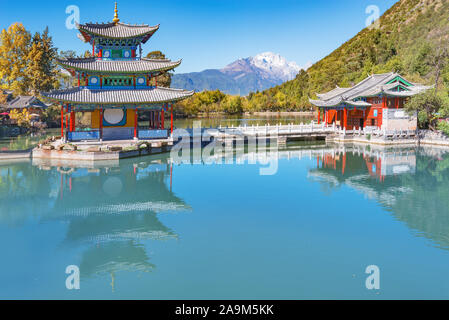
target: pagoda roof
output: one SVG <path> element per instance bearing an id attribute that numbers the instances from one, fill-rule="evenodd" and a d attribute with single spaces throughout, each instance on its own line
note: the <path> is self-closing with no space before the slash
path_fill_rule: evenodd
<path id="1" fill-rule="evenodd" d="M 159 29 L 159 25 L 154 26 L 150 26 L 145 24 L 139 25 L 134 25 L 126 24 L 119 22 L 116 23 L 113 22 L 109 23 L 95 23 L 77 24 L 77 27 L 81 33 L 81 37 L 83 41 L 88 42 L 90 41 L 91 36 L 95 36 L 104 38 L 117 39 L 125 39 L 143 37 L 142 43 L 146 43 L 151 36 Z"/>
<path id="2" fill-rule="evenodd" d="M 131 73 L 149 73 L 159 71 L 167 71 L 173 69 L 181 64 L 181 60 L 172 62 L 174 61 L 163 59 L 147 59 L 143 58 L 139 60 L 99 60 L 95 58 L 71 58 L 69 59 L 58 59 L 56 60 L 58 64 L 67 69 L 71 69 L 80 71 L 91 72 L 118 73 L 116 74 Z"/>
<path id="3" fill-rule="evenodd" d="M 374 74 L 368 77 L 354 86 L 347 88 L 342 88 L 338 87 L 324 94 L 317 94 L 319 100 L 308 99 L 312 104 L 319 107 L 334 107 L 346 104 L 347 105 L 363 107 L 371 106 L 371 104 L 364 101 L 356 101 L 357 98 L 373 97 L 382 94 L 389 96 L 402 97 L 409 97 L 421 93 L 433 87 L 431 86 L 426 86 L 409 82 L 396 73 L 392 72 L 391 73 L 379 74 Z M 399 86 L 404 86 L 404 91 L 399 91 L 393 90 Z"/>
<path id="4" fill-rule="evenodd" d="M 105 105 L 130 104 L 134 105 L 147 104 L 155 104 L 180 101 L 193 95 L 195 91 L 188 91 L 184 90 L 160 87 L 140 89 L 93 89 L 77 87 L 66 90 L 55 90 L 49 93 L 42 93 L 43 96 L 51 100 L 60 102 L 76 104 Z"/>

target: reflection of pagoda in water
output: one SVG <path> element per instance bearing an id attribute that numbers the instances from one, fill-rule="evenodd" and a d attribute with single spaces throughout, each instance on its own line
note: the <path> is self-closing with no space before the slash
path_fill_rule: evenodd
<path id="1" fill-rule="evenodd" d="M 80 267 L 81 274 L 87 276 L 109 272 L 114 280 L 117 271 L 140 271 L 147 272 L 155 267 L 150 262 L 142 241 L 147 240 L 160 240 L 177 239 L 178 235 L 164 225 L 157 217 L 158 212 L 170 212 L 188 209 L 188 206 L 171 192 L 168 186 L 171 179 L 171 167 L 166 158 L 150 162 L 131 163 L 117 167 L 107 168 L 66 170 L 70 172 L 63 177 L 63 184 L 58 198 L 55 204 L 54 216 L 49 219 L 63 219 L 69 221 L 68 228 L 64 245 L 81 245 L 85 243 L 90 244 L 88 249 L 84 252 Z M 90 194 L 85 194 L 88 189 Z"/>
<path id="2" fill-rule="evenodd" d="M 158 213 L 166 213 L 185 210 L 190 210 L 188 206 L 171 191 L 172 175 L 172 165 L 166 156 L 147 158 L 137 163 L 125 161 L 117 165 L 81 168 L 67 163 L 64 167 L 52 168 L 43 160 L 33 161 L 34 167 L 27 164 L 16 169 L 26 171 L 27 177 L 20 182 L 21 172 L 14 175 L 18 179 L 15 186 L 16 192 L 10 190 L 9 194 L 21 194 L 23 190 L 29 192 L 22 197 L 42 200 L 34 203 L 35 207 L 30 211 L 26 201 L 9 202 L 8 207 L 21 221 L 36 215 L 41 221 L 60 221 L 68 223 L 63 247 L 85 247 L 80 264 L 81 275 L 88 277 L 109 272 L 114 281 L 117 271 L 134 271 L 149 272 L 155 267 L 150 261 L 143 241 L 177 239 L 178 235 L 159 220 Z M 0 222 L 14 222 L 14 217 L 8 216 L 4 209 L 6 201 L 0 204 Z"/>

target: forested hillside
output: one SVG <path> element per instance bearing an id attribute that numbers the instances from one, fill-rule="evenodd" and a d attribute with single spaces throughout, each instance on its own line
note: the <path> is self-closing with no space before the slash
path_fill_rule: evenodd
<path id="1" fill-rule="evenodd" d="M 449 83 L 449 65 L 447 55 L 447 48 L 449 44 L 449 0 L 402 0 L 397 3 L 381 17 L 379 27 L 366 28 L 333 52 L 328 56 L 316 63 L 306 71 L 302 71 L 295 79 L 260 93 L 251 94 L 248 99 L 247 108 L 253 111 L 268 110 L 296 110 L 310 107 L 308 99 L 317 93 L 329 91 L 337 85 L 343 87 L 352 85 L 365 78 L 368 74 L 389 72 L 394 71 L 399 72 L 412 81 L 433 84 L 438 80 L 440 90 Z"/>

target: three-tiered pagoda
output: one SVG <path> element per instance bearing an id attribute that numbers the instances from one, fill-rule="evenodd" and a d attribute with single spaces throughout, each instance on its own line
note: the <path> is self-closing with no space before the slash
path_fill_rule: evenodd
<path id="1" fill-rule="evenodd" d="M 171 117 L 171 133 L 173 129 L 173 103 L 191 96 L 195 92 L 168 88 L 158 86 L 157 77 L 171 70 L 180 65 L 181 61 L 173 61 L 162 59 L 143 59 L 141 45 L 146 43 L 160 26 L 138 25 L 132 25 L 121 23 L 119 19 L 116 2 L 114 20 L 110 23 L 96 23 L 78 24 L 79 38 L 92 46 L 93 58 L 83 58 L 58 59 L 57 63 L 71 73 L 78 81 L 78 87 L 65 90 L 56 90 L 49 93 L 43 93 L 44 96 L 61 105 L 61 135 L 70 141 L 134 139 L 149 139 L 168 138 L 169 134 L 164 125 L 165 113 L 170 109 Z M 91 127 L 89 131 L 76 129 L 75 122 L 75 112 L 91 112 Z M 139 129 L 138 124 L 138 113 L 145 111 L 150 113 L 149 128 Z M 64 131 L 64 121 L 67 135 Z"/>

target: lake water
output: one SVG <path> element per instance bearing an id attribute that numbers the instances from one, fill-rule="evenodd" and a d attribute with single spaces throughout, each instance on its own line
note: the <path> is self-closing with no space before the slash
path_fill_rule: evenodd
<path id="1" fill-rule="evenodd" d="M 313 145 L 295 144 L 272 155 L 278 166 L 274 175 L 261 175 L 261 169 L 266 167 L 261 153 L 239 153 L 227 163 L 201 164 L 174 163 L 169 154 L 104 163 L 55 164 L 39 161 L 0 165 L 0 298 L 29 299 L 113 299 L 124 298 L 147 299 L 379 299 L 449 299 L 449 154 L 437 149 L 381 149 L 365 146 L 335 146 L 323 144 Z M 70 265 L 78 266 L 80 271 L 80 290 L 67 290 L 65 269 Z M 366 289 L 366 268 L 371 265 L 379 267 L 380 290 Z"/>

